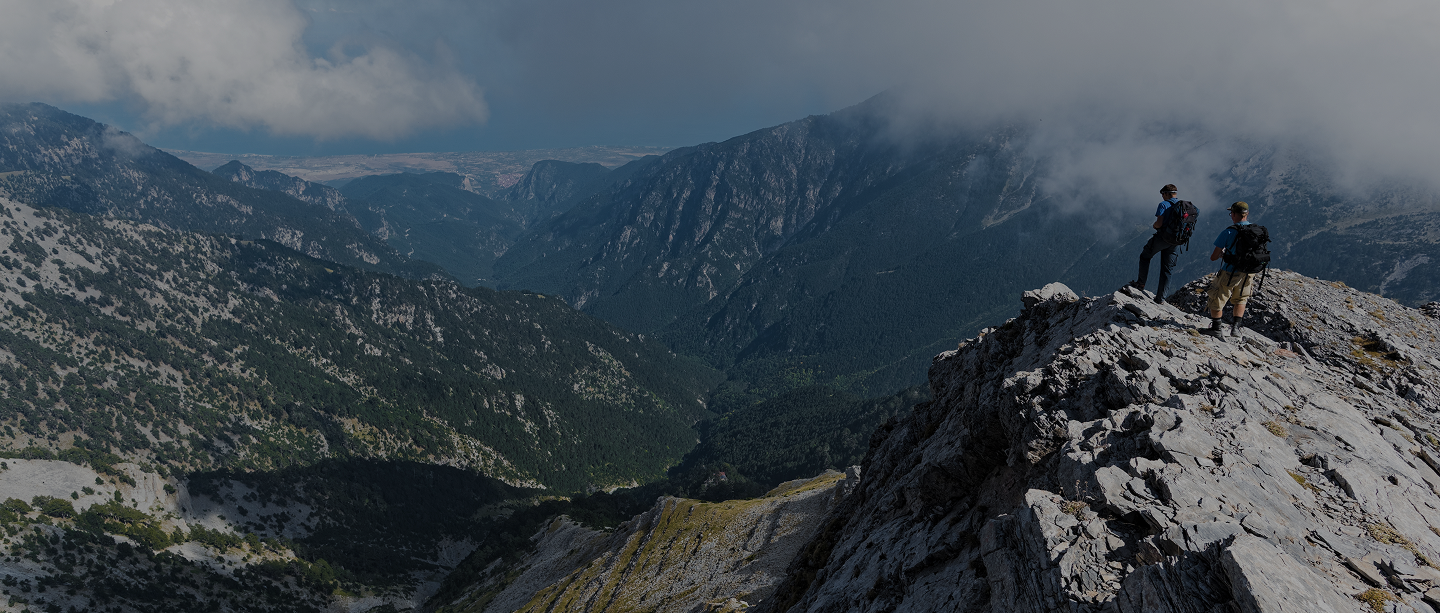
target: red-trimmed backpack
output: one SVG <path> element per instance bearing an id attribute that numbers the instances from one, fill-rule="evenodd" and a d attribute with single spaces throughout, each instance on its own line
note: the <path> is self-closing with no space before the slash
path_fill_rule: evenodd
<path id="1" fill-rule="evenodd" d="M 1173 245 L 1187 244 L 1193 234 L 1198 218 L 1198 209 L 1189 201 L 1180 200 L 1168 207 L 1163 215 L 1159 236 L 1167 242 Z"/>

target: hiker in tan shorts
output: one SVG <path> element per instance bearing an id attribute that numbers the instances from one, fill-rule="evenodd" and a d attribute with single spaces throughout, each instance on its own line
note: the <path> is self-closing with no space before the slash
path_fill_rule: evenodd
<path id="1" fill-rule="evenodd" d="M 1269 253 L 1264 246 L 1269 241 L 1268 234 L 1263 226 L 1254 226 L 1248 221 L 1249 205 L 1244 202 L 1236 202 L 1228 209 L 1233 224 L 1216 239 L 1210 259 L 1214 261 L 1224 259 L 1222 269 L 1217 273 L 1208 290 L 1208 309 L 1212 321 L 1207 333 L 1221 338 L 1225 336 L 1222 319 L 1224 306 L 1227 302 L 1232 305 L 1232 321 L 1229 333 L 1233 336 L 1238 334 L 1241 327 L 1247 301 L 1253 294 L 1255 277 L 1269 261 Z M 1262 251 L 1264 257 L 1256 258 Z M 1247 235 L 1242 241 L 1241 233 Z"/>

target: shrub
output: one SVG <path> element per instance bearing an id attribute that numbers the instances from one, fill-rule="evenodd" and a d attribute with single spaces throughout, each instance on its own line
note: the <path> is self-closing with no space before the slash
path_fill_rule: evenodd
<path id="1" fill-rule="evenodd" d="M 57 518 L 71 518 L 76 516 L 76 512 L 72 504 L 69 500 L 58 498 L 51 498 L 44 503 L 41 507 L 41 512 L 47 516 Z"/>
<path id="2" fill-rule="evenodd" d="M 19 514 L 26 514 L 34 510 L 31 505 L 21 500 L 12 497 L 0 503 L 0 507 L 11 510 Z"/>

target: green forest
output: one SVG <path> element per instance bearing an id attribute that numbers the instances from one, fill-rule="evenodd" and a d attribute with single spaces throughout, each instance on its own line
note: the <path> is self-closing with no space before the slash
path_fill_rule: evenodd
<path id="1" fill-rule="evenodd" d="M 703 398 L 715 375 L 670 353 L 665 347 L 581 314 L 551 296 L 463 287 L 447 281 L 417 281 L 351 269 L 304 256 L 275 243 L 169 232 L 57 210 L 35 211 L 35 228 L 6 208 L 0 234 L 11 239 L 0 260 L 15 281 L 0 314 L 0 417 L 14 452 L 31 446 L 59 453 L 70 447 L 133 458 L 163 475 L 215 469 L 272 470 L 337 457 L 369 457 L 463 465 L 508 480 L 569 490 L 659 476 L 695 444 L 693 424 L 706 415 Z"/>

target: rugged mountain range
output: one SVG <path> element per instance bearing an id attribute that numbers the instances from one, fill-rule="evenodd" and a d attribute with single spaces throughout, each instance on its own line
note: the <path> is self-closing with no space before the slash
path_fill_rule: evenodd
<path id="1" fill-rule="evenodd" d="M 340 190 L 351 204 L 349 208 L 361 227 L 374 234 L 408 257 L 437 264 L 468 285 L 482 284 L 491 277 L 491 265 L 523 231 L 523 219 L 506 204 L 464 189 L 462 176 L 450 173 L 402 174 L 361 177 L 344 185 Z"/>
<path id="2" fill-rule="evenodd" d="M 496 192 L 493 198 L 476 192 L 466 176 L 444 172 L 374 175 L 355 178 L 338 189 L 271 171 L 257 171 L 235 160 L 215 169 L 213 173 L 249 187 L 278 191 L 312 204 L 324 206 L 340 214 L 345 222 L 363 228 L 409 258 L 438 265 L 468 285 L 494 285 L 492 265 L 530 226 L 554 217 L 629 171 L 628 167 L 613 171 L 599 164 L 541 160 L 510 187 Z"/>
<path id="3" fill-rule="evenodd" d="M 1057 167 L 1032 145 L 1034 126 L 1014 125 L 896 137 L 889 98 L 883 96 L 833 115 L 812 117 L 727 140 L 671 151 L 528 233 L 495 264 L 500 286 L 559 293 L 574 305 L 629 329 L 662 336 L 679 351 L 699 355 L 753 383 L 761 373 L 787 369 L 812 372 L 817 381 L 857 391 L 888 392 L 920 380 L 931 355 L 968 336 L 1009 309 L 1008 296 L 1056 278 L 1088 294 L 1107 292 L 1134 277 L 1135 258 L 1150 232 L 1148 210 L 1126 220 L 1113 204 L 1094 211 L 1040 189 Z M 1440 268 L 1424 265 L 1440 256 L 1440 228 L 1432 221 L 1440 203 L 1433 192 L 1395 187 L 1365 192 L 1342 186 L 1299 149 L 1239 141 L 1222 148 L 1231 160 L 1213 179 L 1220 201 L 1245 200 L 1255 205 L 1255 221 L 1271 227 L 1277 264 L 1418 304 L 1435 298 Z M 1205 203 L 1195 254 L 1182 257 L 1181 282 L 1211 271 L 1207 243 L 1227 223 L 1220 204 Z M 1176 142 L 1222 140 L 1223 136 L 1179 132 Z"/>
<path id="4" fill-rule="evenodd" d="M 237 161 L 233 160 L 214 169 L 213 174 L 248 187 L 281 192 L 301 201 L 320 206 L 342 213 L 346 212 L 344 194 L 334 187 L 312 182 L 271 170 L 258 171 Z"/>
<path id="5" fill-rule="evenodd" d="M 592 146 L 575 148 L 512 151 L 430 152 L 343 155 L 310 157 L 201 152 L 174 150 L 168 152 L 202 169 L 214 168 L 231 161 L 238 161 L 257 170 L 272 170 L 309 181 L 337 187 L 358 177 L 404 173 L 423 174 L 437 172 L 453 173 L 465 176 L 467 189 L 488 197 L 497 197 L 510 188 L 539 161 L 553 160 L 581 164 L 597 163 L 607 168 L 617 168 L 639 159 L 664 153 L 669 147 L 618 146 Z"/>
<path id="6" fill-rule="evenodd" d="M 667 611 L 984 611 L 1207 612 L 1216 610 L 1366 612 L 1440 610 L 1440 330 L 1440 321 L 1422 311 L 1341 285 L 1276 270 L 1250 307 L 1251 328 L 1224 339 L 1201 334 L 1204 279 L 1181 290 L 1174 305 L 1158 305 L 1146 294 L 1129 290 L 1083 299 L 1058 282 L 1024 294 L 1021 314 L 936 357 L 929 375 L 934 400 L 876 430 L 853 490 L 817 524 L 816 536 L 796 553 L 781 583 L 759 589 L 746 565 L 779 550 L 760 539 L 732 539 L 748 526 L 783 520 L 784 512 L 732 520 L 689 501 L 665 500 L 606 539 L 558 523 L 536 537 L 537 550 L 510 571 L 517 579 L 492 608 L 473 600 L 456 600 L 457 611 L 502 611 L 526 601 L 536 611 L 599 611 L 616 602 L 644 606 Z"/>
<path id="7" fill-rule="evenodd" d="M 521 223 L 526 228 L 548 220 L 566 211 L 579 201 L 592 195 L 622 177 L 627 176 L 648 159 L 634 161 L 613 171 L 597 163 L 572 163 L 553 160 L 543 160 L 536 163 L 514 184 L 498 195 L 500 199 L 510 204 Z"/>
<path id="8" fill-rule="evenodd" d="M 43 104 L 0 104 L 0 191 L 33 206 L 61 207 L 85 213 L 144 222 L 167 228 L 273 240 L 308 255 L 356 267 L 421 278 L 445 274 L 433 264 L 408 260 L 340 212 L 291 197 L 282 191 L 251 188 L 198 169 L 123 132 Z"/>
<path id="9" fill-rule="evenodd" d="M 11 449 L 33 446 L 55 453 L 74 448 L 148 464 L 165 473 L 220 468 L 271 470 L 333 458 L 383 458 L 466 467 L 514 483 L 574 490 L 659 475 L 694 444 L 693 423 L 704 414 L 705 374 L 679 361 L 661 346 L 577 312 L 553 297 L 461 287 L 449 281 L 416 281 L 351 269 L 305 256 L 275 243 L 180 233 L 58 210 L 40 210 L 5 200 L 0 277 L 7 307 L 0 320 L 4 357 L 0 362 L 0 417 Z"/>
<path id="10" fill-rule="evenodd" d="M 420 604 L 471 550 L 505 551 L 517 525 L 528 531 L 555 511 L 536 497 L 544 491 L 568 493 L 656 479 L 693 447 L 714 375 L 656 343 L 578 312 L 553 296 L 463 287 L 449 280 L 415 280 L 350 268 L 302 254 L 277 243 L 174 231 L 56 208 L 40 209 L 0 197 L 0 414 L 0 575 L 12 604 L 75 610 L 192 611 L 197 602 L 229 611 L 316 611 L 338 606 L 367 608 Z"/>

